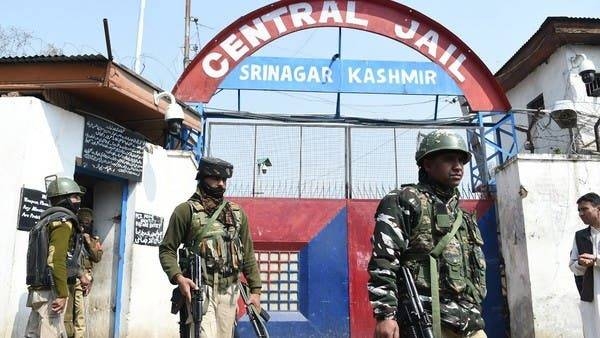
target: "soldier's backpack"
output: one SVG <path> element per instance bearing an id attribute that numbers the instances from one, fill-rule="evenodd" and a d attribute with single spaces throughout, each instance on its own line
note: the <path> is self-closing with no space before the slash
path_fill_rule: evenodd
<path id="1" fill-rule="evenodd" d="M 49 244 L 49 237 L 48 224 L 55 221 L 70 221 L 76 229 L 78 224 L 77 216 L 71 211 L 62 207 L 51 207 L 40 214 L 40 219 L 36 224 L 29 232 L 29 242 L 27 254 L 27 265 L 26 284 L 35 287 L 46 287 L 53 286 L 54 282 L 52 276 L 52 272 L 47 263 Z M 68 262 L 67 265 L 73 265 Z M 74 269 L 71 266 L 69 270 Z"/>

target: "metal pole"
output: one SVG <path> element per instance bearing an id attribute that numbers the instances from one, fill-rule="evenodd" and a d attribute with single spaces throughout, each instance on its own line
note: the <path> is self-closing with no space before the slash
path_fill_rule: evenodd
<path id="1" fill-rule="evenodd" d="M 300 141 L 299 160 L 299 171 L 298 190 L 298 198 L 300 199 L 302 195 L 301 193 L 302 191 L 302 185 L 301 187 L 302 179 L 302 163 L 303 163 L 302 159 L 302 155 L 303 135 L 303 128 L 304 127 L 300 126 Z"/>
<path id="2" fill-rule="evenodd" d="M 341 114 L 341 110 L 340 106 L 341 102 L 341 95 L 339 91 L 338 91 L 336 95 L 336 109 L 335 118 L 340 118 Z M 338 29 L 338 58 L 341 63 L 341 53 L 342 33 L 342 29 L 340 26 Z"/>
<path id="3" fill-rule="evenodd" d="M 113 60 L 111 44 L 110 39 L 109 29 L 108 22 L 108 21 L 105 17 L 103 20 L 104 31 L 105 33 L 105 39 L 107 50 L 108 58 L 111 62 Z"/>
<path id="4" fill-rule="evenodd" d="M 438 116 L 439 97 L 439 95 L 436 95 L 435 104 L 434 116 L 434 120 L 437 120 Z"/>
<path id="5" fill-rule="evenodd" d="M 237 91 L 237 109 L 239 113 L 241 110 L 241 91 L 239 88 Z"/>
<path id="6" fill-rule="evenodd" d="M 346 142 L 345 147 L 346 147 L 345 152 L 345 167 L 346 171 L 345 176 L 346 180 L 345 184 L 346 190 L 346 194 L 345 199 L 352 199 L 352 178 L 351 159 L 352 161 L 351 152 L 351 128 L 346 126 L 345 131 L 345 138 Z"/>
<path id="7" fill-rule="evenodd" d="M 600 152 L 600 134 L 599 130 L 600 124 L 600 117 L 595 124 L 594 129 L 595 136 L 596 142 L 596 147 L 598 152 Z"/>
<path id="8" fill-rule="evenodd" d="M 489 177 L 488 168 L 486 146 L 487 148 L 486 142 L 484 121 L 483 112 L 478 112 L 477 114 L 480 126 L 479 130 L 480 144 L 481 147 L 480 152 L 482 160 L 480 171 L 480 175 L 482 179 L 482 182 L 485 186 L 485 192 L 488 193 L 489 191 Z"/>
<path id="9" fill-rule="evenodd" d="M 209 158 L 211 156 L 211 152 L 212 146 L 211 148 L 212 138 L 212 125 L 213 124 L 207 123 L 208 127 L 208 133 L 209 141 L 206 154 Z"/>
<path id="10" fill-rule="evenodd" d="M 140 7 L 138 19 L 138 25 L 137 40 L 135 58 L 134 71 L 140 75 L 141 69 L 141 52 L 143 36 L 144 17 L 145 7 L 146 0 L 140 0 Z"/>
<path id="11" fill-rule="evenodd" d="M 184 53 L 183 66 L 184 70 L 186 69 L 190 62 L 189 56 L 190 50 L 190 22 L 191 0 L 186 0 L 185 5 L 185 15 L 184 38 Z"/>
<path id="12" fill-rule="evenodd" d="M 256 193 L 256 173 L 258 169 L 259 168 L 254 168 L 254 165 L 257 165 L 256 161 L 257 143 L 257 125 L 254 125 L 254 134 L 253 163 L 252 165 L 253 171 L 252 194 L 252 197 L 255 197 Z"/>
<path id="13" fill-rule="evenodd" d="M 395 165 L 394 169 L 395 173 L 395 187 L 397 190 L 398 186 L 398 160 L 397 145 L 397 141 L 396 128 L 393 129 L 394 143 L 394 153 Z"/>
<path id="14" fill-rule="evenodd" d="M 574 148 L 574 136 L 572 128 L 568 128 L 569 138 L 569 142 L 567 152 L 568 156 L 569 155 L 575 152 L 576 152 Z"/>

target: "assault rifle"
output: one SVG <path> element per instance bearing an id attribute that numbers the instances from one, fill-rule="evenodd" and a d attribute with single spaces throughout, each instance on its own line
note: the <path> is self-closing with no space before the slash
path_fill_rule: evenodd
<path id="1" fill-rule="evenodd" d="M 203 300 L 202 282 L 201 259 L 200 255 L 189 250 L 188 248 L 179 249 L 179 260 L 180 266 L 185 276 L 190 278 L 198 288 L 197 290 L 190 290 L 191 294 L 191 314 L 194 326 L 193 338 L 199 338 L 201 333 L 201 326 L 203 311 Z M 180 338 L 189 338 L 190 331 L 187 322 L 188 316 L 188 312 L 185 300 L 181 294 L 178 287 L 173 290 L 173 294 L 171 300 L 173 302 L 171 312 L 175 315 L 179 310 L 180 316 Z"/>
<path id="2" fill-rule="evenodd" d="M 240 281 L 239 284 L 240 293 L 246 309 L 247 314 L 257 337 L 262 338 L 270 338 L 266 326 L 266 322 L 270 321 L 270 316 L 262 307 L 259 312 L 254 305 L 250 301 L 248 289 L 248 285 Z"/>
<path id="3" fill-rule="evenodd" d="M 433 338 L 432 323 L 428 313 L 424 309 L 413 279 L 411 274 L 407 267 L 401 265 L 401 271 L 405 286 L 407 298 L 402 301 L 399 310 L 399 320 L 401 328 L 405 333 L 405 337 L 412 338 Z"/>
<path id="4" fill-rule="evenodd" d="M 188 252 L 188 254 L 190 277 L 195 285 L 198 287 L 196 290 L 191 290 L 191 310 L 194 323 L 194 338 L 199 338 L 201 331 L 201 324 L 203 313 L 203 301 L 202 282 L 201 259 L 200 255 L 194 252 Z"/>

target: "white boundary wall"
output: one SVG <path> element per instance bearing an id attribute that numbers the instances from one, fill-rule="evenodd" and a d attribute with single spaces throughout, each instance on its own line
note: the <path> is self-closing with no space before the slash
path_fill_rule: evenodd
<path id="1" fill-rule="evenodd" d="M 600 157 L 539 154 L 520 154 L 496 171 L 497 200 L 501 249 L 506 265 L 507 287 L 512 337 L 534 337 L 538 338 L 581 337 L 582 333 L 578 307 L 579 299 L 573 276 L 568 267 L 569 256 L 575 231 L 585 227 L 578 216 L 576 200 L 585 193 L 592 192 L 600 193 Z"/>
<path id="2" fill-rule="evenodd" d="M 52 173 L 73 178 L 76 157 L 81 157 L 84 122 L 84 117 L 52 105 L 33 97 L 1 97 L 0 102 L 0 113 L 3 118 L 0 130 L 2 164 L 0 168 L 0 193 L 3 201 L 0 205 L 0 212 L 4 217 L 1 225 L 0 248 L 0 280 L 4 284 L 0 291 L 0 304 L 4 304 L 0 313 L 0 337 L 22 337 L 30 310 L 25 307 L 27 292 L 25 281 L 25 271 L 28 233 L 17 230 L 19 199 L 21 186 L 44 191 L 44 177 Z M 153 214 L 164 218 L 163 230 L 166 230 L 170 215 L 175 206 L 189 197 L 194 192 L 196 164 L 189 152 L 167 151 L 160 147 L 148 144 L 144 152 L 143 181 L 138 183 L 129 181 L 126 227 L 120 337 L 177 337 L 177 317 L 170 314 L 170 303 L 171 287 L 159 264 L 157 247 L 133 245 L 134 215 L 135 211 Z M 113 328 L 107 327 L 102 330 L 96 330 L 95 335 L 108 337 Z M 118 243 L 102 243 L 107 247 L 118 247 Z"/>

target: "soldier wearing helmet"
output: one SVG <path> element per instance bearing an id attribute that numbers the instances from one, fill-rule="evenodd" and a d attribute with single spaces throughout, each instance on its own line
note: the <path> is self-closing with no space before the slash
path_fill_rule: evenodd
<path id="1" fill-rule="evenodd" d="M 368 284 L 369 296 L 376 322 L 375 337 L 403 337 L 407 326 L 401 304 L 407 301 L 403 278 L 400 272 L 401 265 L 408 267 L 426 309 L 432 319 L 434 337 L 486 337 L 481 312 L 481 303 L 486 294 L 485 273 L 485 260 L 482 249 L 483 241 L 474 216 L 459 208 L 458 187 L 463 176 L 464 165 L 472 159 L 465 142 L 461 136 L 445 130 L 435 130 L 422 139 L 414 158 L 419 168 L 419 182 L 392 191 L 381 200 L 375 215 L 375 226 L 372 238 L 373 249 L 368 268 L 370 276 Z"/>
<path id="2" fill-rule="evenodd" d="M 27 273 L 26 280 L 29 287 L 27 305 L 31 310 L 26 330 L 25 337 L 61 337 L 65 335 L 64 318 L 64 311 L 69 293 L 67 281 L 71 273 L 75 273 L 78 269 L 77 264 L 67 257 L 73 257 L 75 248 L 74 234 L 79 231 L 76 213 L 79 207 L 83 193 L 77 183 L 70 178 L 50 176 L 47 178 L 47 195 L 50 201 L 51 207 L 42 213 L 38 222 L 30 231 L 27 258 Z"/>
<path id="3" fill-rule="evenodd" d="M 103 254 L 102 246 L 100 242 L 100 238 L 94 234 L 93 217 L 93 209 L 81 207 L 77 214 L 81 232 L 81 238 L 80 242 L 83 246 L 80 258 L 80 270 L 76 278 L 69 278 L 69 297 L 65 313 L 65 325 L 67 337 L 72 338 L 82 338 L 86 336 L 86 324 L 85 299 L 91 290 L 93 282 L 93 267 L 95 263 L 99 263 Z"/>
<path id="4" fill-rule="evenodd" d="M 161 264 L 171 283 L 177 285 L 181 294 L 188 304 L 191 300 L 191 290 L 198 288 L 179 266 L 177 260 L 177 250 L 182 244 L 193 252 L 197 252 L 202 258 L 202 279 L 204 298 L 204 315 L 201 326 L 202 337 L 231 337 L 236 316 L 236 307 L 239 294 L 238 285 L 240 273 L 244 274 L 251 291 L 251 302 L 260 310 L 260 300 L 261 282 L 246 215 L 239 205 L 223 198 L 228 178 L 232 177 L 233 167 L 229 162 L 216 158 L 204 157 L 200 161 L 196 177 L 197 183 L 196 191 L 189 200 L 177 206 L 172 215 L 162 242 L 159 247 L 159 256 Z M 191 322 L 186 306 L 179 308 L 182 323 Z M 193 333 L 192 322 L 188 328 Z"/>

